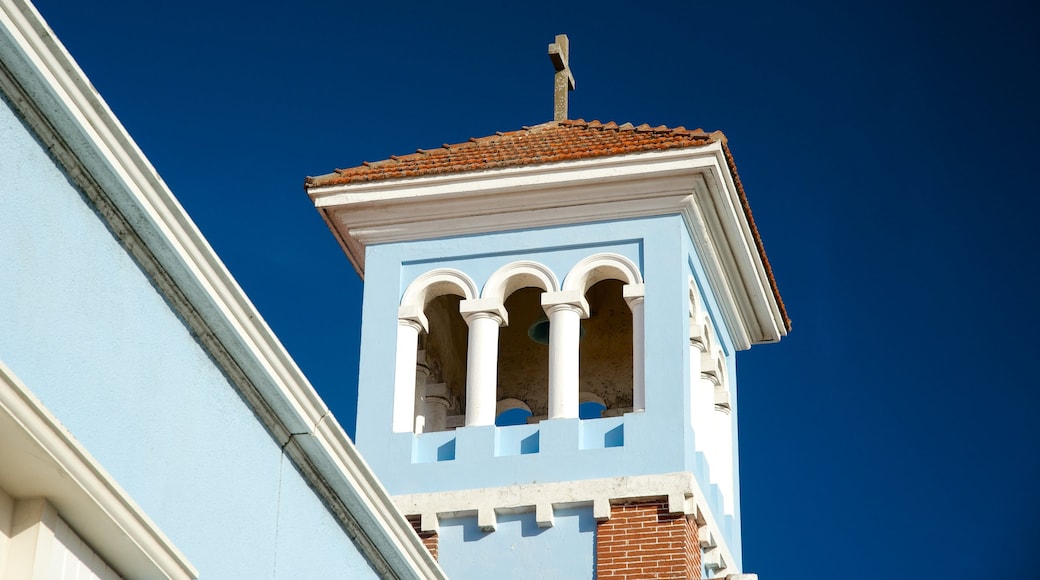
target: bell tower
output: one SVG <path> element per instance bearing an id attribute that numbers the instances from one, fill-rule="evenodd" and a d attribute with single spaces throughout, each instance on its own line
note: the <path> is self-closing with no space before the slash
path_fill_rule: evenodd
<path id="1" fill-rule="evenodd" d="M 356 444 L 451 578 L 686 578 L 739 577 L 742 571 L 738 464 L 736 352 L 786 336 L 789 323 L 724 136 L 718 132 L 564 119 L 308 178 L 307 192 L 365 283 Z M 570 85 L 566 38 L 556 40 Z"/>

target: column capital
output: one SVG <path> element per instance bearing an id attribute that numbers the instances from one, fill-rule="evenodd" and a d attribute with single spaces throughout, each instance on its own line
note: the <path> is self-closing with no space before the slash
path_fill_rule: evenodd
<path id="1" fill-rule="evenodd" d="M 720 385 L 715 385 L 714 390 L 714 404 L 715 410 L 729 414 L 731 410 L 731 402 L 729 392 Z"/>
<path id="2" fill-rule="evenodd" d="M 645 295 L 645 284 L 639 283 L 641 284 L 627 284 L 622 287 L 622 296 L 630 308 L 636 305 L 643 303 Z"/>
<path id="3" fill-rule="evenodd" d="M 461 301 L 459 307 L 460 313 L 465 321 L 469 324 L 471 319 L 485 317 L 496 319 L 499 326 L 508 326 L 508 314 L 502 302 L 498 300 L 489 298 L 479 298 L 477 299 L 469 299 Z"/>
<path id="4" fill-rule="evenodd" d="M 451 394 L 446 383 L 428 383 L 422 386 L 422 396 L 427 397 L 437 397 L 445 399 L 451 399 Z"/>
<path id="5" fill-rule="evenodd" d="M 710 326 L 694 317 L 690 317 L 689 324 L 690 344 L 698 348 L 701 353 L 709 351 L 711 341 L 710 334 Z"/>
<path id="6" fill-rule="evenodd" d="M 589 305 L 581 292 L 572 290 L 565 291 L 551 292 L 546 292 L 541 295 L 541 304 L 544 311 L 547 315 L 551 314 L 554 310 L 569 309 L 578 312 L 582 319 L 590 317 Z"/>
<path id="7" fill-rule="evenodd" d="M 725 372 L 725 363 L 721 351 L 716 350 L 713 352 L 700 352 L 701 362 L 701 366 L 702 372 L 712 374 L 718 377 L 720 383 Z"/>
<path id="8" fill-rule="evenodd" d="M 429 326 L 428 320 L 423 311 L 418 305 L 405 305 L 399 307 L 398 318 L 399 325 L 405 325 L 413 327 L 418 331 L 424 331 L 428 332 Z"/>

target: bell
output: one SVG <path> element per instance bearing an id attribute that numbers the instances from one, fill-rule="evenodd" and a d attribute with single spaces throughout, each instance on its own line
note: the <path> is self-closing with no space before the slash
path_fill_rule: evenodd
<path id="1" fill-rule="evenodd" d="M 529 327 L 528 335 L 531 340 L 536 343 L 545 345 L 549 345 L 550 323 L 548 317 L 542 316 Z M 583 326 L 579 326 L 579 339 L 583 338 L 585 334 L 585 330 Z"/>
<path id="2" fill-rule="evenodd" d="M 529 327 L 528 334 L 529 338 L 534 342 L 539 344 L 548 345 L 549 343 L 549 321 L 547 317 L 543 316 L 537 320 Z"/>

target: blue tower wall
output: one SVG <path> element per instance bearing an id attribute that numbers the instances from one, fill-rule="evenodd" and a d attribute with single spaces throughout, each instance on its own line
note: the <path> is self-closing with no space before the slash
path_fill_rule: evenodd
<path id="1" fill-rule="evenodd" d="M 739 566 L 739 506 L 734 516 L 723 516 L 722 498 L 710 482 L 704 455 L 695 452 L 690 406 L 689 277 L 694 277 L 725 354 L 731 392 L 735 394 L 734 348 L 683 219 L 672 215 L 368 246 L 367 252 L 362 336 L 357 444 L 392 495 L 410 494 L 613 477 L 688 472 L 695 474 Z M 590 420 L 560 419 L 509 427 L 461 427 L 456 430 L 415 435 L 391 431 L 398 308 L 406 287 L 418 276 L 436 268 L 454 268 L 467 274 L 480 290 L 495 270 L 518 259 L 539 262 L 552 270 L 562 285 L 568 272 L 579 260 L 604 251 L 619 254 L 637 264 L 645 280 L 645 330 L 646 411 Z"/>

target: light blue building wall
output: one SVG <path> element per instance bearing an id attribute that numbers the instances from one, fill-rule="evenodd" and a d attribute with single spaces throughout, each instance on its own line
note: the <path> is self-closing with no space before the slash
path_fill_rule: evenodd
<path id="1" fill-rule="evenodd" d="M 731 393 L 735 394 L 734 347 L 681 215 L 652 217 L 376 245 L 367 247 L 357 434 L 357 445 L 393 495 L 626 476 L 689 472 L 695 475 L 716 515 L 725 513 L 719 490 L 709 483 L 707 461 L 695 449 L 694 431 L 691 426 L 689 320 L 689 279 L 692 275 L 711 316 L 726 358 Z M 645 282 L 646 412 L 590 420 L 568 419 L 546 420 L 536 424 L 505 427 L 461 427 L 456 430 L 418 434 L 391 432 L 398 309 L 405 290 L 416 277 L 435 268 L 454 268 L 470 276 L 479 290 L 498 268 L 518 260 L 537 261 L 552 270 L 561 284 L 578 260 L 603 252 L 620 254 L 637 264 Z M 716 517 L 740 569 L 739 508 L 734 516 Z M 502 532 L 441 535 L 442 547 L 457 541 L 484 542 Z M 737 465 L 735 445 L 733 465 Z"/>
<path id="2" fill-rule="evenodd" d="M 93 455 L 206 578 L 376 578 L 371 566 L 240 396 L 234 386 L 95 211 L 4 99 L 0 99 L 0 357 Z"/>
<path id="3" fill-rule="evenodd" d="M 592 580 L 595 576 L 595 555 L 594 551 L 596 523 L 591 508 L 569 508 L 556 510 L 556 524 L 550 528 L 539 527 L 532 512 L 499 515 L 497 531 L 490 534 L 480 530 L 476 517 L 451 518 L 441 521 L 439 539 L 440 563 L 452 580 L 522 579 L 535 577 L 546 580 Z M 479 543 L 479 551 L 466 548 Z"/>

